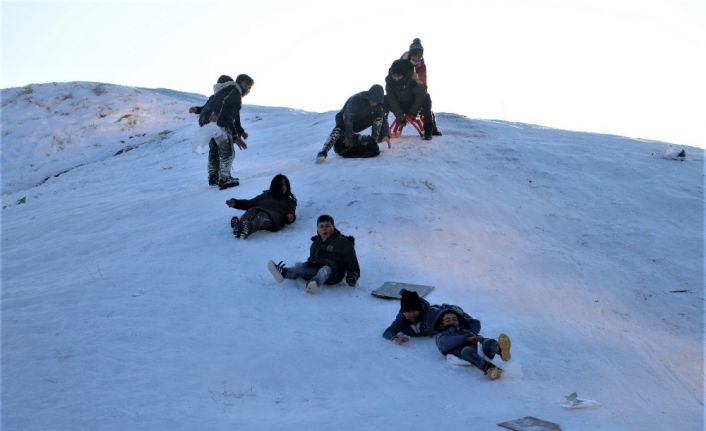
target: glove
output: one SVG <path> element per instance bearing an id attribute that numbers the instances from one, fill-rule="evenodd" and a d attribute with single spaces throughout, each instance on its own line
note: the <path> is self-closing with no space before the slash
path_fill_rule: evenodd
<path id="1" fill-rule="evenodd" d="M 247 132 L 243 131 L 241 134 L 241 138 L 245 140 L 247 139 L 249 135 L 248 134 Z"/>
<path id="2" fill-rule="evenodd" d="M 346 281 L 347 285 L 351 287 L 355 287 L 357 282 L 358 277 L 353 274 L 348 274 L 346 277 Z"/>

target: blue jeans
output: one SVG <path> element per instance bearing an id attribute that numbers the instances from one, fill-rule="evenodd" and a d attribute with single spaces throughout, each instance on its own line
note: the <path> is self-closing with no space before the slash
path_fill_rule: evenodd
<path id="1" fill-rule="evenodd" d="M 475 345 L 471 346 L 462 346 L 448 352 L 448 354 L 452 354 L 460 358 L 469 362 L 476 367 L 484 371 L 493 364 L 488 361 L 479 354 Z M 484 338 L 481 342 L 483 352 L 489 359 L 493 359 L 496 354 L 499 354 L 499 347 L 497 341 L 493 339 Z"/>
<path id="2" fill-rule="evenodd" d="M 324 285 L 333 272 L 331 267 L 326 265 L 322 266 L 317 265 L 306 262 L 298 262 L 292 267 L 287 267 L 285 273 L 285 278 L 292 279 L 301 278 L 307 281 L 314 280 L 320 286 Z"/>

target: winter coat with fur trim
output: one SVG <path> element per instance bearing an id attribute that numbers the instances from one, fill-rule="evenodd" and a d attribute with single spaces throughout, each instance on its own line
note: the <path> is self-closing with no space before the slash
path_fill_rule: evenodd
<path id="1" fill-rule="evenodd" d="M 218 115 L 217 125 L 228 130 L 232 138 L 240 137 L 244 132 L 240 119 L 240 110 L 242 106 L 242 97 L 240 88 L 234 81 L 214 84 L 214 94 L 210 96 L 205 105 L 196 109 L 199 116 L 199 125 L 202 127 L 208 123 L 212 114 Z"/>

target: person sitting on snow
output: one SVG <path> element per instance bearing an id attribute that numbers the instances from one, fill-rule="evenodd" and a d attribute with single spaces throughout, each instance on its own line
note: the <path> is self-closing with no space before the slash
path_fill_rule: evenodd
<path id="1" fill-rule="evenodd" d="M 333 147 L 335 152 L 343 157 L 353 158 L 376 157 L 379 153 L 378 143 L 385 141 L 389 144 L 389 127 L 385 119 L 383 107 L 384 93 L 382 86 L 375 84 L 367 91 L 360 92 L 350 97 L 344 105 L 341 111 L 336 114 L 335 119 L 336 124 L 323 146 L 322 150 L 317 154 L 316 163 L 323 163 L 326 159 L 329 150 Z M 372 132 L 368 137 L 358 133 L 370 127 Z"/>
<path id="2" fill-rule="evenodd" d="M 289 224 L 293 223 L 296 219 L 296 212 L 297 200 L 292 192 L 289 179 L 284 174 L 277 174 L 271 181 L 270 188 L 254 198 L 250 199 L 227 199 L 226 206 L 247 211 L 239 218 L 236 216 L 231 218 L 231 227 L 236 238 L 246 239 L 255 232 L 262 229 L 274 232 Z"/>
<path id="3" fill-rule="evenodd" d="M 480 331 L 480 321 L 474 319 L 459 307 L 454 305 L 431 305 L 424 299 L 419 297 L 417 292 L 402 289 L 400 292 L 401 297 L 400 302 L 400 310 L 391 325 L 384 331 L 382 336 L 387 339 L 398 345 L 404 344 L 410 341 L 410 337 L 426 337 L 435 335 L 438 331 L 435 325 L 442 309 L 453 309 L 458 311 L 476 332 Z"/>
<path id="4" fill-rule="evenodd" d="M 425 141 L 432 139 L 432 133 L 433 125 L 431 119 L 432 117 L 430 104 L 425 104 L 426 94 L 426 89 L 415 73 L 413 64 L 409 61 L 400 59 L 394 61 L 389 69 L 387 77 L 385 79 L 386 84 L 385 89 L 385 104 L 386 116 L 390 111 L 394 115 L 395 119 L 400 126 L 406 125 L 408 117 L 415 119 L 421 111 L 424 117 L 424 129 L 423 133 Z"/>
<path id="5" fill-rule="evenodd" d="M 217 82 L 213 87 L 214 93 L 202 107 L 190 107 L 189 112 L 199 114 L 199 124 L 201 128 L 213 121 L 221 130 L 222 134 L 216 138 L 212 138 L 209 142 L 208 171 L 208 186 L 217 186 L 222 190 L 239 185 L 239 179 L 231 177 L 231 173 L 234 157 L 234 151 L 233 144 L 237 145 L 241 150 L 248 149 L 244 140 L 249 136 L 242 127 L 240 119 L 240 110 L 242 106 L 242 98 L 248 94 L 254 84 L 254 80 L 248 75 L 242 74 L 237 76 L 235 82 L 229 75 L 223 75 L 218 78 Z"/>
<path id="6" fill-rule="evenodd" d="M 317 235 L 311 238 L 310 255 L 306 262 L 298 262 L 292 267 L 286 267 L 283 262 L 276 264 L 271 260 L 267 262 L 267 267 L 277 282 L 281 283 L 285 278 L 292 279 L 302 278 L 307 281 L 306 292 L 313 293 L 321 286 L 327 284 L 332 285 L 340 283 L 345 276 L 346 283 L 351 287 L 355 287 L 360 275 L 360 270 L 354 246 L 354 236 L 345 236 L 336 229 L 333 218 L 329 215 L 320 215 L 317 221 Z"/>
<path id="7" fill-rule="evenodd" d="M 417 76 L 427 92 L 422 108 L 423 112 L 429 111 L 431 116 L 432 129 L 431 134 L 433 136 L 442 136 L 442 133 L 438 130 L 434 113 L 431 109 L 432 103 L 428 90 L 427 77 L 427 71 L 424 56 L 424 49 L 419 38 L 415 38 L 410 46 L 408 51 L 402 54 L 401 59 L 410 61 L 413 65 Z"/>
<path id="8" fill-rule="evenodd" d="M 474 366 L 482 370 L 488 379 L 495 380 L 501 377 L 503 370 L 490 361 L 498 354 L 504 362 L 511 359 L 511 345 L 509 336 L 502 332 L 497 340 L 481 337 L 477 331 L 470 330 L 470 323 L 456 311 L 449 309 L 440 311 L 435 327 L 441 331 L 436 336 L 436 344 L 440 352 L 445 355 L 451 354 L 470 363 Z M 478 344 L 480 344 L 483 354 L 478 353 Z"/>

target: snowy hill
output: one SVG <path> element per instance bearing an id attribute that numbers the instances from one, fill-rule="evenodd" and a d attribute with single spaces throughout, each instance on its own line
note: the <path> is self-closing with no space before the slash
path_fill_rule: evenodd
<path id="1" fill-rule="evenodd" d="M 332 153 L 323 166 L 312 161 L 333 124 L 333 114 L 244 105 L 242 123 L 250 135 L 247 151 L 237 151 L 234 172 L 242 186 L 222 192 L 206 186 L 206 157 L 190 151 L 197 118 L 186 111 L 199 97 L 170 90 L 150 90 L 76 81 L 2 90 L 2 427 L 8 430 L 117 430 L 428 429 L 442 425 L 492 431 L 499 422 L 531 415 L 558 423 L 566 430 L 698 430 L 704 426 L 704 152 L 690 147 L 684 162 L 656 158 L 668 144 L 441 114 L 437 117 L 444 136 L 425 143 L 408 131 L 377 159 L 343 160 Z M 416 339 L 401 348 L 380 337 L 399 309 L 399 303 L 372 298 L 368 292 L 388 280 L 434 285 L 429 302 L 458 304 L 483 322 L 483 335 L 494 337 L 503 330 L 513 338 L 513 358 L 500 381 L 488 382 L 479 370 L 450 366 L 430 339 Z M 304 261 L 318 214 L 332 214 L 340 231 L 354 236 L 363 275 L 356 290 L 341 285 L 307 296 L 302 282 L 275 283 L 265 268 L 266 260 Z M 258 232 L 245 242 L 233 239 L 228 222 L 237 212 L 223 204 L 228 197 L 254 197 L 280 171 L 288 176 L 299 201 L 297 222 L 278 233 Z M 591 410 L 565 410 L 558 404 L 573 391 L 603 405 Z"/>

